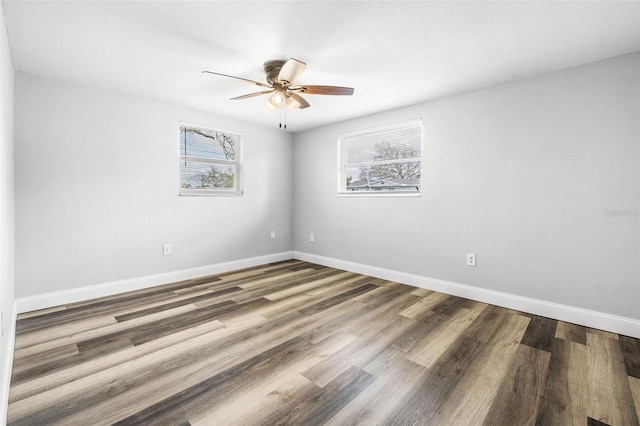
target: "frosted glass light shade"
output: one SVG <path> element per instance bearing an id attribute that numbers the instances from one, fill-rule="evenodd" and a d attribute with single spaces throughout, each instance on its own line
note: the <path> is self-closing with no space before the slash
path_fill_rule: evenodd
<path id="1" fill-rule="evenodd" d="M 285 102 L 285 98 L 284 94 L 278 91 L 275 91 L 273 95 L 271 96 L 270 101 L 273 106 L 277 108 L 284 106 Z"/>

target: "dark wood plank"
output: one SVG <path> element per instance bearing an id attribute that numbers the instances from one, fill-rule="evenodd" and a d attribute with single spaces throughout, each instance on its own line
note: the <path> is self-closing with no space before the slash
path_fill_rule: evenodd
<path id="1" fill-rule="evenodd" d="M 606 423 L 599 421 L 590 417 L 588 417 L 587 420 L 587 426 L 611 426 Z"/>
<path id="2" fill-rule="evenodd" d="M 563 322 L 558 322 L 558 326 L 556 330 L 556 338 L 559 338 L 577 343 L 584 345 L 586 345 L 586 339 L 587 327 L 581 326 L 580 325 Z"/>
<path id="3" fill-rule="evenodd" d="M 588 364 L 586 347 L 578 344 L 560 339 L 555 339 L 551 345 L 550 358 L 544 389 L 535 424 L 540 426 L 560 424 L 578 423 L 577 413 L 584 413 L 583 419 L 587 417 L 586 413 L 588 396 L 588 380 L 587 376 Z M 573 374 L 578 371 L 582 371 L 583 375 Z"/>
<path id="4" fill-rule="evenodd" d="M 448 297 L 436 305 L 432 310 L 437 313 L 445 315 L 451 315 L 455 313 L 459 309 L 465 306 L 467 302 L 466 299 L 450 295 Z"/>
<path id="5" fill-rule="evenodd" d="M 521 343 L 534 348 L 547 351 L 551 351 L 551 346 L 554 339 L 557 325 L 557 320 L 547 318 L 533 315 L 531 315 L 531 320 L 525 334 L 522 339 Z"/>
<path id="6" fill-rule="evenodd" d="M 625 363 L 626 370 L 628 375 L 635 378 L 640 379 L 640 339 L 631 338 L 631 337 L 620 335 L 619 340 Z"/>

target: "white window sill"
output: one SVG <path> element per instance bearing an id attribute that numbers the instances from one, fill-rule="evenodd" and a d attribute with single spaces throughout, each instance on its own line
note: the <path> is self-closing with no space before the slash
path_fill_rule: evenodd
<path id="1" fill-rule="evenodd" d="M 231 191 L 227 192 L 219 191 L 199 191 L 181 191 L 178 195 L 182 197 L 242 197 L 244 192 L 239 192 Z"/>
<path id="2" fill-rule="evenodd" d="M 343 192 L 337 193 L 337 197 L 412 197 L 416 198 L 417 197 L 421 197 L 422 193 L 418 192 L 407 192 L 403 193 L 399 192 L 398 193 L 388 192 L 359 192 L 353 191 L 355 192 Z"/>

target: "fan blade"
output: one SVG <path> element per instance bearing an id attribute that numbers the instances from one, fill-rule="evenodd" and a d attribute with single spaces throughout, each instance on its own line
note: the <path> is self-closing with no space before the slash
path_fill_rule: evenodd
<path id="1" fill-rule="evenodd" d="M 278 80 L 284 83 L 285 86 L 288 86 L 294 83 L 301 76 L 304 71 L 306 67 L 305 63 L 293 58 L 291 58 L 285 62 L 280 71 L 278 75 Z"/>
<path id="2" fill-rule="evenodd" d="M 298 109 L 303 109 L 309 107 L 310 105 L 306 100 L 296 93 L 287 91 L 289 92 L 286 93 L 293 98 L 299 104 Z"/>
<path id="3" fill-rule="evenodd" d="M 271 88 L 271 86 L 266 83 L 260 82 L 257 81 L 244 78 L 225 74 L 209 71 L 202 71 L 202 73 L 206 73 L 211 74 L 227 77 L 241 80 L 255 84 L 262 87 L 267 87 Z"/>
<path id="4" fill-rule="evenodd" d="M 237 97 L 231 98 L 231 100 L 238 100 L 245 99 L 253 97 L 258 96 L 265 94 L 268 94 L 273 92 L 273 90 L 266 90 L 264 91 L 256 92 L 239 96 Z"/>
<path id="5" fill-rule="evenodd" d="M 298 86 L 300 87 L 289 88 L 289 90 L 294 90 L 298 91 L 302 93 L 310 94 L 325 95 L 353 95 L 355 89 L 348 87 L 331 86 L 313 85 Z"/>

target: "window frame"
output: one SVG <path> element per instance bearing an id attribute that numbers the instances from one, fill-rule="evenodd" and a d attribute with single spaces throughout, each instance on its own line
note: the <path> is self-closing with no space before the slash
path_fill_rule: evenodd
<path id="1" fill-rule="evenodd" d="M 183 121 L 179 121 L 178 147 L 179 151 L 179 169 L 178 178 L 179 196 L 223 196 L 240 197 L 244 195 L 243 190 L 243 156 L 244 134 L 236 131 L 231 131 L 209 126 Z M 234 148 L 235 156 L 235 160 L 209 158 L 196 156 L 184 155 L 181 149 L 181 142 L 182 128 L 194 128 L 217 132 L 235 136 L 236 140 Z M 182 165 L 185 160 L 188 161 L 226 166 L 235 166 L 234 183 L 234 188 L 230 189 L 220 188 L 182 188 Z"/>
<path id="2" fill-rule="evenodd" d="M 422 193 L 422 167 L 424 159 L 424 137 L 423 120 L 420 118 L 410 120 L 342 133 L 338 135 L 338 140 L 337 195 L 341 197 L 345 196 L 364 197 L 420 197 Z M 420 155 L 419 159 L 421 170 L 419 187 L 417 191 L 397 191 L 391 190 L 369 191 L 352 191 L 348 190 L 346 181 L 347 177 L 346 168 L 355 166 L 346 164 L 347 144 L 346 140 L 352 137 L 382 133 L 415 126 L 419 126 L 420 130 Z M 374 162 L 364 162 L 358 164 L 392 164 L 400 162 L 411 162 L 418 159 L 418 156 L 413 158 L 385 160 Z"/>

